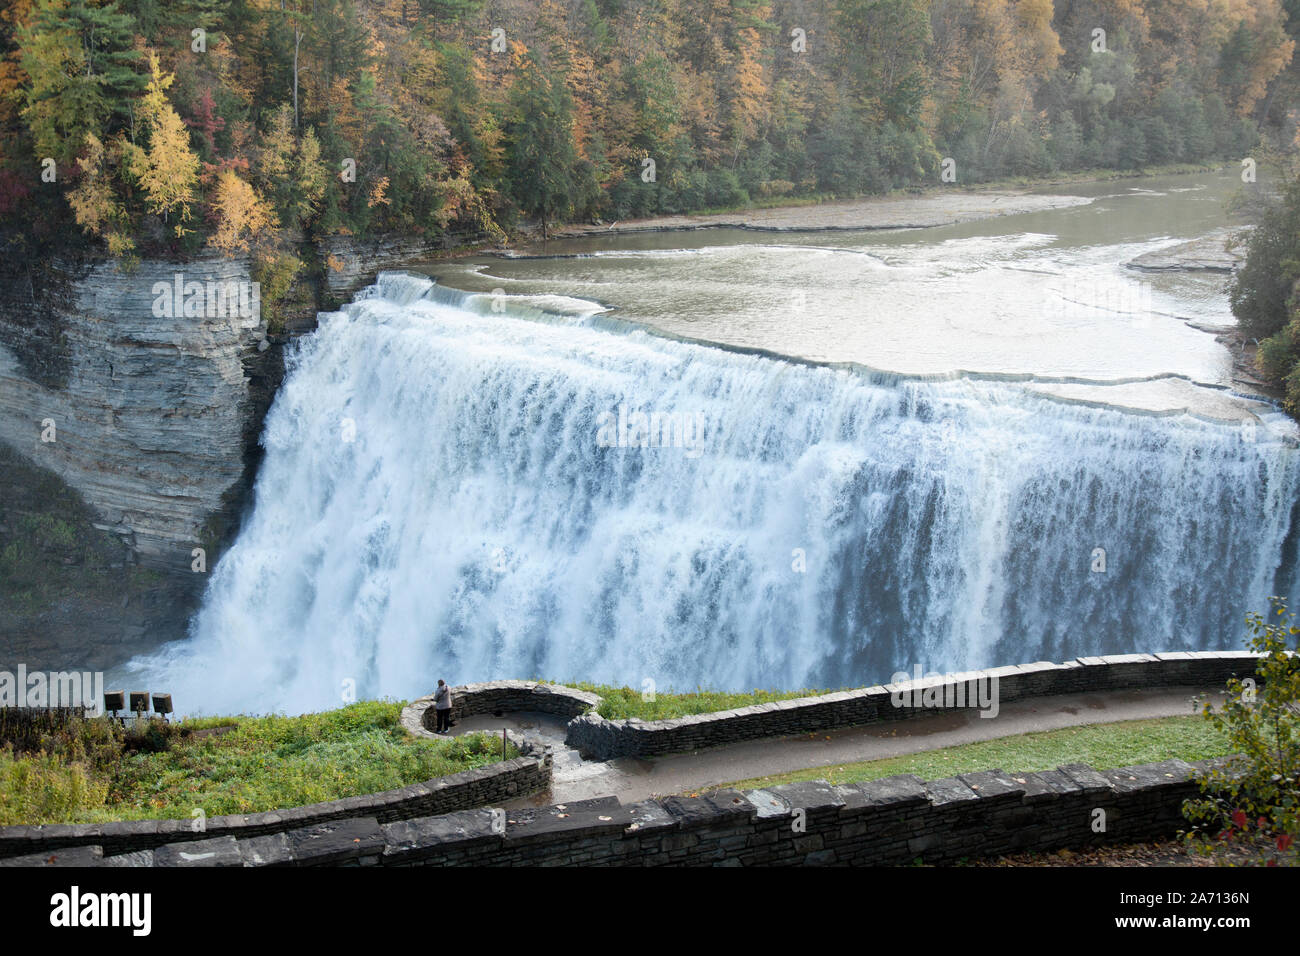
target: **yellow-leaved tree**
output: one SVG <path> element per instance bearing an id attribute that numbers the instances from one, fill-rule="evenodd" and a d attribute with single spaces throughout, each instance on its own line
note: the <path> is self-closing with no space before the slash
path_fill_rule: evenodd
<path id="1" fill-rule="evenodd" d="M 68 193 L 68 200 L 77 222 L 87 233 L 104 239 L 111 254 L 117 257 L 129 256 L 136 246 L 130 236 L 131 223 L 126 211 L 118 200 L 110 179 L 108 150 L 95 134 L 88 132 L 85 136 L 83 151 L 76 161 L 81 174 L 76 186 Z M 120 141 L 113 151 L 115 155 L 120 153 Z"/>
<path id="2" fill-rule="evenodd" d="M 313 128 L 309 126 L 298 142 L 294 172 L 294 200 L 292 206 L 294 215 L 300 224 L 305 226 L 311 223 L 319 213 L 329 184 L 329 174 L 322 159 L 320 143 Z"/>
<path id="3" fill-rule="evenodd" d="M 217 226 L 209 240 L 209 245 L 226 255 L 249 251 L 249 239 L 260 233 L 278 227 L 273 211 L 251 186 L 230 169 L 221 171 L 215 188 L 213 205 L 217 218 Z"/>
<path id="4" fill-rule="evenodd" d="M 174 75 L 161 73 L 157 54 L 150 51 L 150 79 L 141 103 L 142 117 L 149 132 L 148 149 L 134 152 L 132 165 L 136 180 L 144 192 L 148 211 L 162 217 L 165 224 L 175 219 L 174 231 L 177 238 L 185 234 L 184 224 L 192 218 L 191 207 L 195 199 L 200 163 L 190 144 L 189 133 L 180 117 L 167 99 L 165 90 L 173 83 Z"/>

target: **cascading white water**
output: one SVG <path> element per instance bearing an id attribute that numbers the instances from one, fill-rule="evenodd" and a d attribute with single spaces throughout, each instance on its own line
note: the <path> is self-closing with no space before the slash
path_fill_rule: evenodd
<path id="1" fill-rule="evenodd" d="M 1239 647 L 1244 613 L 1293 586 L 1286 552 L 1298 480 L 1296 449 L 1271 431 L 1063 403 L 1012 383 L 970 380 L 894 381 L 855 370 L 795 364 L 571 320 L 497 313 L 486 298 L 466 297 L 409 274 L 385 273 L 376 286 L 301 342 L 267 422 L 254 510 L 231 550 L 220 559 L 190 638 L 136 664 L 189 706 L 208 711 L 299 711 L 337 706 L 348 689 L 361 698 L 423 694 L 434 682 L 537 677 L 656 685 L 659 689 L 854 686 L 888 679 L 897 670 L 942 670 L 1117 652 Z M 648 447 L 618 447 L 636 433 L 636 412 L 671 415 L 679 430 Z"/>

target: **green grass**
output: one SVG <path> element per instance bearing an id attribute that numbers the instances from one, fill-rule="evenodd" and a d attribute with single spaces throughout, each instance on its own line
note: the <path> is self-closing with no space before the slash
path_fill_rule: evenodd
<path id="1" fill-rule="evenodd" d="M 70 763 L 55 756 L 42 753 L 15 758 L 11 752 L 0 749 L 0 825 L 31 823 L 88 821 L 86 814 L 105 806 L 108 794 L 108 782 L 101 776 L 90 772 L 82 763 Z"/>
<path id="2" fill-rule="evenodd" d="M 584 682 L 546 682 L 558 683 L 597 694 L 603 698 L 596 712 L 607 720 L 637 718 L 648 721 L 659 720 L 732 709 L 769 702 L 830 693 L 826 690 L 798 690 L 794 691 L 756 690 L 749 692 L 727 692 L 698 689 L 692 692 L 655 691 L 654 700 L 644 700 L 642 691 L 637 689 Z"/>
<path id="3" fill-rule="evenodd" d="M 1156 762 L 1173 758 L 1193 761 L 1230 754 L 1228 740 L 1200 715 L 1194 715 L 1099 724 L 1018 735 L 892 758 L 827 766 L 779 775 L 749 779 L 726 784 L 739 789 L 750 789 L 808 780 L 827 780 L 834 785 L 873 780 L 900 774 L 913 774 L 925 780 L 939 779 L 962 773 L 1000 768 L 1011 772 L 1034 772 L 1076 762 L 1102 769 Z"/>
<path id="4" fill-rule="evenodd" d="M 105 721 L 90 721 L 79 732 L 52 743 L 46 752 L 17 754 L 0 749 L 0 825 L 45 822 L 67 823 L 152 818 L 188 818 L 199 808 L 208 816 L 271 810 L 383 791 L 501 761 L 501 739 L 492 734 L 471 734 L 440 742 L 411 738 L 398 724 L 401 702 L 370 701 L 327 712 L 296 717 L 212 718 L 173 725 L 167 730 L 156 724 L 147 734 L 109 732 Z M 228 726 L 228 731 L 200 735 L 197 731 Z M 508 757 L 519 755 L 512 745 Z"/>

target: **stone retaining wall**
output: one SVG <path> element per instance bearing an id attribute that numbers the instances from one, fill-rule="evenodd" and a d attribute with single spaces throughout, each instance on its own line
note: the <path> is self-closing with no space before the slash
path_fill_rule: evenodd
<path id="1" fill-rule="evenodd" d="M 565 743 L 588 759 L 607 760 L 619 757 L 647 757 L 725 745 L 759 738 L 772 738 L 933 713 L 933 707 L 895 704 L 897 694 L 910 692 L 919 698 L 926 691 L 954 699 L 959 684 L 969 703 L 973 681 L 983 681 L 988 688 L 997 680 L 995 699 L 1000 705 L 1026 698 L 1075 693 L 1176 686 L 1221 687 L 1229 677 L 1253 674 L 1258 655 L 1248 652 L 1175 652 L 1083 658 L 1059 664 L 1041 662 L 947 675 L 946 679 L 911 681 L 762 704 L 730 710 L 650 722 L 637 719 L 607 720 L 592 712 L 569 722 Z"/>
<path id="2" fill-rule="evenodd" d="M 36 853 L 41 855 L 66 848 L 98 846 L 104 854 L 115 855 L 185 842 L 258 837 L 308 825 L 321 826 L 360 817 L 384 823 L 484 806 L 549 788 L 552 768 L 550 755 L 528 755 L 389 791 L 264 813 L 209 817 L 203 830 L 196 832 L 191 819 L 126 821 L 97 824 L 60 824 L 0 827 L 0 859 Z M 512 742 L 523 751 L 532 747 L 512 734 Z"/>
<path id="3" fill-rule="evenodd" d="M 189 857 L 241 865 L 280 863 L 486 864 L 893 863 L 922 856 L 930 863 L 983 854 L 1146 839 L 1171 833 L 1181 825 L 1180 802 L 1194 792 L 1189 765 L 1179 761 L 1099 773 L 1077 764 L 1038 774 L 978 773 L 927 784 L 910 775 L 843 788 L 815 781 L 740 794 L 730 790 L 700 798 L 671 797 L 622 808 L 613 797 L 536 810 L 512 810 L 507 819 L 481 807 L 550 786 L 551 755 L 532 755 L 394 791 L 270 813 L 208 819 L 205 832 L 193 833 L 190 820 L 0 827 L 0 859 L 33 854 L 28 863 L 49 860 L 186 865 Z M 895 706 L 895 694 L 952 694 L 960 683 L 997 678 L 997 703 L 1057 694 L 1176 686 L 1207 687 L 1253 673 L 1258 655 L 1246 652 L 1182 652 L 1086 658 L 1061 664 L 1035 663 L 803 698 L 666 721 L 606 720 L 590 712 L 601 698 L 572 688 L 526 681 L 503 681 L 454 687 L 453 704 L 459 715 L 530 710 L 570 716 L 567 743 L 594 757 L 645 756 L 925 714 L 924 697 L 908 706 Z M 401 723 L 417 736 L 430 736 L 424 720 L 434 701 L 426 696 L 405 707 Z M 1092 810 L 1107 812 L 1107 833 L 1091 832 Z M 805 831 L 787 829 L 794 810 L 805 811 Z M 168 846 L 184 841 L 187 857 Z M 532 745 L 512 735 L 521 750 Z"/>
<path id="4" fill-rule="evenodd" d="M 485 714 L 501 714 L 513 712 L 537 712 L 569 717 L 575 717 L 595 708 L 602 699 L 597 695 L 574 688 L 534 681 L 505 680 L 456 686 L 451 689 L 454 718 Z M 413 701 L 404 708 L 401 717 L 402 725 L 415 736 L 429 736 L 435 726 L 434 695 L 430 694 Z"/>
<path id="5" fill-rule="evenodd" d="M 1079 763 L 1040 773 L 1011 774 L 996 770 L 925 782 L 910 774 L 842 787 L 818 781 L 747 791 L 722 790 L 698 797 L 667 797 L 623 807 L 612 797 L 528 810 L 469 810 L 445 815 L 387 822 L 373 815 L 239 839 L 229 835 L 106 859 L 103 849 L 82 847 L 67 853 L 0 861 L 2 865 L 227 866 L 299 865 L 486 866 L 553 865 L 875 865 L 953 862 L 962 858 L 1146 840 L 1172 835 L 1182 826 L 1181 803 L 1199 790 L 1191 778 L 1195 766 L 1174 760 L 1099 773 Z"/>

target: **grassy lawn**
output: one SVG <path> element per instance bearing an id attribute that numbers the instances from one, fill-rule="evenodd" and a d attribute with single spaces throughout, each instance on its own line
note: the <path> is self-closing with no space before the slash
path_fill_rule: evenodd
<path id="1" fill-rule="evenodd" d="M 557 682 L 600 695 L 603 699 L 596 712 L 606 719 L 637 718 L 648 721 L 659 720 L 732 709 L 769 702 L 830 693 L 826 690 L 809 689 L 793 691 L 760 690 L 734 693 L 699 689 L 683 693 L 656 691 L 653 700 L 644 700 L 642 690 L 581 682 Z"/>
<path id="2" fill-rule="evenodd" d="M 208 816 L 273 810 L 387 790 L 501 761 L 501 738 L 476 733 L 444 741 L 419 740 L 408 736 L 398 723 L 402 702 L 371 701 L 327 712 L 296 717 L 210 718 L 169 725 L 153 724 L 142 732 L 123 732 L 104 720 L 84 721 L 46 736 L 40 749 L 18 752 L 11 746 L 0 746 L 0 825 L 46 822 L 91 822 L 151 818 L 190 818 L 197 807 Z M 507 756 L 519 755 L 512 745 Z"/>
<path id="3" fill-rule="evenodd" d="M 1193 715 L 1092 725 L 1019 735 L 894 758 L 821 767 L 782 775 L 748 779 L 726 785 L 740 789 L 750 789 L 800 781 L 825 780 L 838 784 L 873 780 L 900 774 L 914 774 L 927 781 L 980 770 L 1001 769 L 1013 772 L 1033 772 L 1077 762 L 1101 769 L 1155 762 L 1176 757 L 1190 762 L 1231 753 L 1226 740 L 1204 717 Z"/>

